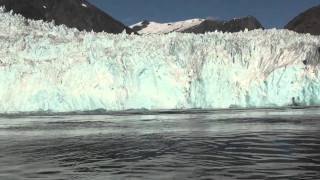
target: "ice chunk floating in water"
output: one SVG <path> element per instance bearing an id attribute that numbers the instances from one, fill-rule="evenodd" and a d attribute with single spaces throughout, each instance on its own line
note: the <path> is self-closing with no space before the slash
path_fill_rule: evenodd
<path id="1" fill-rule="evenodd" d="M 142 36 L 121 34 L 115 35 L 104 33 L 89 33 L 37 21 L 29 21 L 22 17 L 1 12 L 0 17 L 0 111 L 4 113 L 49 110 L 56 112 L 91 110 L 99 109 L 114 110 L 137 109 L 162 109 L 252 107 L 278 107 L 292 105 L 308 106 L 313 105 L 320 105 L 320 94 L 319 56 L 320 36 L 301 35 L 285 30 L 257 30 L 248 32 L 232 33 L 212 33 L 201 35 L 172 33 L 167 35 L 150 35 Z"/>

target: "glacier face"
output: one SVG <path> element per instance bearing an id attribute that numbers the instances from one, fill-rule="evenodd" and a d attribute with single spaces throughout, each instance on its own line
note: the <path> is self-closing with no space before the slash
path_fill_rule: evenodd
<path id="1" fill-rule="evenodd" d="M 114 110 L 137 109 L 176 109 L 199 108 L 221 108 L 240 107 L 244 108 L 265 107 L 277 107 L 293 105 L 309 106 L 314 105 L 320 105 L 320 82 L 319 68 L 320 57 L 319 53 L 320 41 L 320 36 L 302 35 L 284 30 L 257 30 L 248 32 L 232 33 L 222 33 L 218 32 L 201 35 L 175 33 L 164 35 L 146 35 L 142 36 L 121 34 L 115 35 L 104 33 L 88 33 L 39 21 L 27 20 L 20 16 L 0 11 L 0 112 L 5 113 L 50 110 L 56 112 L 81 111 L 99 109 Z"/>

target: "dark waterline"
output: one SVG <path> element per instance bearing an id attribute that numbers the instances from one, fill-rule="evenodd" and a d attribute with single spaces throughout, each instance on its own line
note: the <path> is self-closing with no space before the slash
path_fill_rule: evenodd
<path id="1" fill-rule="evenodd" d="M 4 116 L 0 116 L 0 180 L 31 179 L 58 180 L 81 179 L 99 180 L 106 179 L 248 179 L 319 179 L 320 175 L 320 109 L 315 108 L 311 109 L 292 109 L 213 111 L 198 111 L 165 113 L 132 113 L 100 115 Z"/>

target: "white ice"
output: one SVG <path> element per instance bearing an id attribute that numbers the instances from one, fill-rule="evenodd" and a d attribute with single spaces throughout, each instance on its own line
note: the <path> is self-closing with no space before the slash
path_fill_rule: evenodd
<path id="1" fill-rule="evenodd" d="M 319 53 L 320 41 L 320 36 L 303 35 L 284 30 L 259 30 L 236 33 L 222 33 L 218 32 L 201 35 L 173 33 L 165 35 L 146 35 L 142 36 L 125 34 L 115 35 L 105 33 L 81 32 L 75 29 L 69 29 L 64 26 L 56 26 L 52 23 L 27 20 L 20 16 L 4 13 L 1 9 L 0 17 L 0 112 L 5 113 L 50 110 L 56 112 L 78 111 L 101 109 L 111 110 L 142 109 L 222 108 L 239 107 L 245 108 L 258 107 L 278 107 L 294 105 L 308 106 L 315 105 L 320 105 L 320 82 L 319 67 L 320 57 Z"/>

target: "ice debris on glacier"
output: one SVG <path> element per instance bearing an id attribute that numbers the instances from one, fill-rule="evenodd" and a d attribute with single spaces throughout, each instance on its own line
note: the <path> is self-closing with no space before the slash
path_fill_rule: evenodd
<path id="1" fill-rule="evenodd" d="M 1 9 L 0 19 L 0 112 L 4 113 L 49 110 L 56 112 L 60 112 L 102 109 L 111 110 L 139 109 L 143 108 L 152 109 L 218 108 L 241 107 L 245 108 L 256 107 L 277 107 L 293 105 L 307 106 L 312 105 L 320 105 L 320 82 L 319 68 L 320 56 L 318 50 L 320 46 L 320 36 L 303 35 L 285 30 L 257 30 L 248 32 L 232 33 L 222 33 L 218 32 L 201 35 L 174 33 L 166 35 L 148 35 L 142 36 L 122 34 L 118 35 L 103 33 L 88 33 L 40 21 L 25 20 L 22 16 L 5 13 Z"/>

